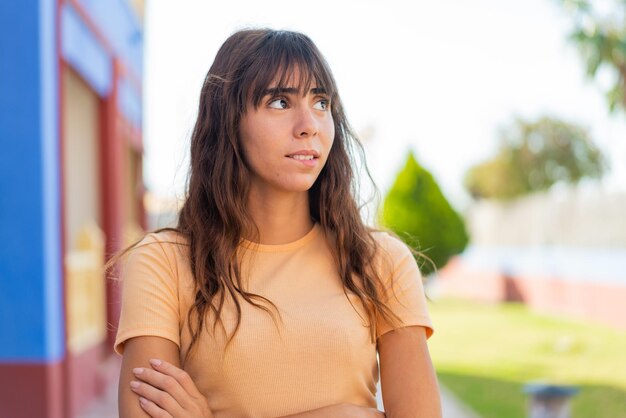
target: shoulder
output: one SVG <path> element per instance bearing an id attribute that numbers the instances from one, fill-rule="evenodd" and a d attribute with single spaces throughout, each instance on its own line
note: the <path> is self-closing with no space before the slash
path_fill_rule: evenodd
<path id="1" fill-rule="evenodd" d="M 141 243 L 155 243 L 175 245 L 188 245 L 188 241 L 184 235 L 174 230 L 158 230 L 160 231 L 150 232 L 146 233 L 140 242 Z"/>
<path id="2" fill-rule="evenodd" d="M 394 263 L 407 257 L 412 257 L 413 255 L 410 249 L 403 241 L 393 234 L 383 230 L 376 230 L 370 233 L 376 244 L 377 248 L 376 252 L 379 258 L 385 258 Z"/>
<path id="3" fill-rule="evenodd" d="M 376 251 L 372 266 L 378 273 L 383 281 L 387 282 L 400 275 L 410 274 L 421 278 L 416 256 L 409 246 L 394 234 L 383 230 L 372 231 L 371 234 L 376 243 Z"/>
<path id="4" fill-rule="evenodd" d="M 167 231 L 150 232 L 144 235 L 142 239 L 134 245 L 130 247 L 126 253 L 127 259 L 125 263 L 126 265 L 135 263 L 141 260 L 151 261 L 153 262 L 158 261 L 163 266 L 167 266 L 171 269 L 183 262 L 188 258 L 189 250 L 188 240 L 181 234 L 175 231 L 165 230 Z"/>
<path id="5" fill-rule="evenodd" d="M 188 240 L 183 235 L 178 232 L 170 230 L 166 230 L 164 231 L 150 232 L 145 234 L 143 238 L 132 247 L 129 252 L 157 252 L 170 253 L 174 251 L 174 250 L 179 251 L 187 249 L 189 247 Z"/>

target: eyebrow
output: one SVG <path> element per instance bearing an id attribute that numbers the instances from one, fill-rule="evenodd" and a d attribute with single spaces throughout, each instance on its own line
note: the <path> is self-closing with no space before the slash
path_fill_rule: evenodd
<path id="1" fill-rule="evenodd" d="M 291 87 L 276 87 L 274 88 L 269 88 L 264 90 L 262 96 L 266 96 L 268 95 L 273 96 L 283 94 L 298 94 L 299 89 Z M 322 88 L 312 88 L 308 93 L 315 94 L 322 94 L 326 95 L 327 93 L 326 89 Z"/>

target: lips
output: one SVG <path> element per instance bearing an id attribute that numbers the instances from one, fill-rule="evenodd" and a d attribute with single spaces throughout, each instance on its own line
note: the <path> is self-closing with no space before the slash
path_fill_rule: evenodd
<path id="1" fill-rule="evenodd" d="M 291 159 L 297 161 L 307 167 L 315 167 L 320 156 L 319 152 L 315 150 L 301 150 L 293 153 L 287 154 L 286 157 Z"/>
<path id="2" fill-rule="evenodd" d="M 311 161 L 311 160 L 319 158 L 319 152 L 315 150 L 301 150 L 293 153 L 287 154 L 286 157 L 301 161 Z"/>

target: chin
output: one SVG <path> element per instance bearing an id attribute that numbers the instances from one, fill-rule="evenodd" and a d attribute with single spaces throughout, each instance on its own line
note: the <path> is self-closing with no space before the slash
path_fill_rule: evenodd
<path id="1" fill-rule="evenodd" d="M 305 192 L 310 190 L 315 182 L 315 180 L 309 180 L 305 181 L 291 182 L 289 184 L 285 184 L 281 187 L 284 191 L 297 193 L 300 192 Z"/>
<path id="2" fill-rule="evenodd" d="M 293 185 L 289 187 L 285 187 L 284 189 L 286 192 L 299 193 L 303 192 L 307 192 L 312 188 L 313 184 L 314 183 L 308 183 L 305 185 Z"/>
<path id="3" fill-rule="evenodd" d="M 283 189 L 295 192 L 308 191 L 313 185 L 316 181 L 318 176 L 294 176 L 287 181 L 283 183 Z"/>

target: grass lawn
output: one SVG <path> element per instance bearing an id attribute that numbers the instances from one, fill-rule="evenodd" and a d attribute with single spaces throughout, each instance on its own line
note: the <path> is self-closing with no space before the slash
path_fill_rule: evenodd
<path id="1" fill-rule="evenodd" d="M 523 392 L 523 385 L 531 380 L 580 386 L 580 393 L 575 396 L 572 406 L 573 418 L 626 418 L 626 332 L 597 325 L 533 313 L 520 304 L 490 305 L 464 301 L 443 299 L 430 302 L 429 307 L 437 331 L 429 342 L 431 354 L 441 382 L 484 418 L 526 418 L 526 396 Z"/>

